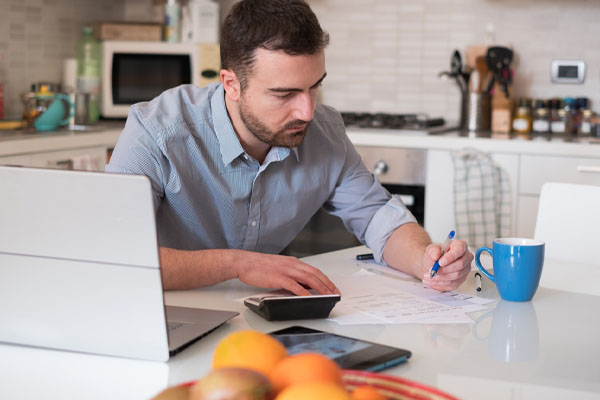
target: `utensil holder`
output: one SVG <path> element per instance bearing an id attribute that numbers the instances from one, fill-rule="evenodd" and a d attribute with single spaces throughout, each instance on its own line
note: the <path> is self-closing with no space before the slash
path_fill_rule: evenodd
<path id="1" fill-rule="evenodd" d="M 489 131 L 491 126 L 491 114 L 490 97 L 488 94 L 480 93 L 470 93 L 468 97 L 467 108 L 467 128 L 469 131 L 478 132 Z"/>

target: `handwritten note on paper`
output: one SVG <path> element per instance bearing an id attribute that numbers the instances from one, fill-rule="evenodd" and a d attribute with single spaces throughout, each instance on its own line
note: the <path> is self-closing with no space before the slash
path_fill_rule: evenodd
<path id="1" fill-rule="evenodd" d="M 442 293 L 417 283 L 388 278 L 362 269 L 351 276 L 336 277 L 335 281 L 342 293 L 342 300 L 334 309 L 329 319 L 340 324 L 388 324 L 411 323 L 466 323 L 474 321 L 465 313 L 487 309 L 483 304 L 492 301 L 453 292 Z"/>

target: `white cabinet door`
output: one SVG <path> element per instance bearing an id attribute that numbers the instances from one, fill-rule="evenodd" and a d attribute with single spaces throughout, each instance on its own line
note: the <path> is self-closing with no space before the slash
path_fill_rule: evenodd
<path id="1" fill-rule="evenodd" d="M 451 230 L 455 228 L 454 191 L 454 166 L 450 151 L 444 150 L 429 150 L 427 156 L 426 179 L 425 220 L 425 228 L 434 242 L 442 242 Z M 519 155 L 498 153 L 492 155 L 493 161 L 504 170 L 508 179 L 511 192 L 512 210 L 512 233 L 514 235 L 517 216 L 517 197 L 519 162 Z"/>
<path id="2" fill-rule="evenodd" d="M 31 165 L 35 167 L 59 169 L 68 169 L 98 171 L 103 171 L 105 166 L 107 152 L 105 147 L 92 147 L 86 148 L 32 154 L 31 159 Z"/>
<path id="3" fill-rule="evenodd" d="M 600 185 L 600 159 L 577 157 L 545 156 L 528 155 L 521 155 L 521 164 L 520 193 L 534 194 L 539 195 L 543 184 L 549 182 L 555 182 L 594 185 Z"/>

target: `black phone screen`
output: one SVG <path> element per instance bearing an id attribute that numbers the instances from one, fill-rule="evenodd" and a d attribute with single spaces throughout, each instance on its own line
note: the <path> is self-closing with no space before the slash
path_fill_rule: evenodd
<path id="1" fill-rule="evenodd" d="M 309 328 L 294 326 L 270 333 L 284 345 L 290 355 L 307 352 L 315 352 L 323 354 L 333 360 L 343 369 L 354 369 L 372 371 L 380 371 L 406 361 L 411 356 L 411 352 L 407 350 L 378 344 Z"/>

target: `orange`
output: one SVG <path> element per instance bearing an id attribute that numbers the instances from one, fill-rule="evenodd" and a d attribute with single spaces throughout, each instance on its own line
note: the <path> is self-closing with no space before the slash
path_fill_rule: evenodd
<path id="1" fill-rule="evenodd" d="M 288 355 L 285 348 L 281 343 L 271 336 L 257 331 L 249 330 L 245 330 L 232 333 L 220 341 L 215 350 L 213 357 L 213 368 L 230 367 L 238 367 L 252 369 L 268 376 L 270 372 L 278 362 Z"/>
<path id="2" fill-rule="evenodd" d="M 341 385 L 342 381 L 341 371 L 335 362 L 323 355 L 318 353 L 300 353 L 302 354 L 293 355 L 283 359 L 277 364 L 269 377 L 276 393 L 291 385 L 312 382 L 329 382 Z"/>
<path id="3" fill-rule="evenodd" d="M 386 397 L 377 391 L 374 387 L 366 385 L 356 387 L 352 392 L 351 395 L 352 400 L 386 400 Z"/>
<path id="4" fill-rule="evenodd" d="M 351 398 L 347 391 L 340 385 L 330 382 L 311 382 L 307 383 L 296 384 L 288 387 L 281 392 L 275 399 L 276 400 L 345 400 L 351 400 Z"/>

